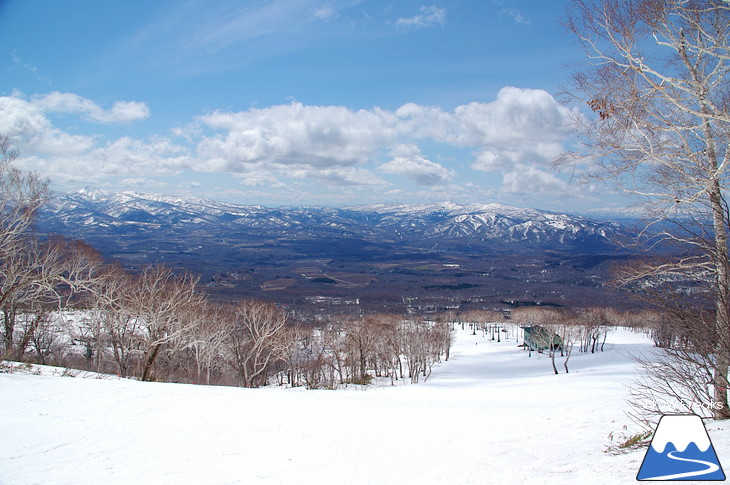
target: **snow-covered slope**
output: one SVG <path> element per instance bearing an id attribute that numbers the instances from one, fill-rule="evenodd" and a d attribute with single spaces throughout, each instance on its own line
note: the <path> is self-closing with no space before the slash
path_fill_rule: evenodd
<path id="1" fill-rule="evenodd" d="M 517 348 L 514 336 L 500 343 L 459 330 L 451 359 L 437 368 L 426 383 L 363 390 L 309 391 L 298 389 L 247 389 L 12 374 L 0 374 L 0 450 L 0 484 L 68 484 L 349 484 L 626 484 L 633 483 L 644 456 L 644 450 L 617 456 L 605 453 L 610 433 L 618 434 L 627 422 L 625 401 L 635 370 L 630 353 L 651 351 L 651 343 L 645 336 L 622 331 L 612 332 L 604 353 L 571 356 L 571 374 L 553 375 L 548 358 L 535 353 L 531 358 Z M 707 427 L 721 463 L 730 463 L 730 429 L 726 423 L 708 423 Z"/>

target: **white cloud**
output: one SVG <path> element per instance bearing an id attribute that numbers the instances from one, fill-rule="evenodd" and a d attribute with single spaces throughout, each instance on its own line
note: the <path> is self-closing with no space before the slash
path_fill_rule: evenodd
<path id="1" fill-rule="evenodd" d="M 198 144 L 198 153 L 211 170 L 247 171 L 252 164 L 325 169 L 340 166 L 350 166 L 366 162 L 372 158 L 378 148 L 391 142 L 396 134 L 392 125 L 392 115 L 380 110 L 364 111 L 354 111 L 338 106 L 305 106 L 299 103 L 233 113 L 218 112 L 203 117 L 202 122 L 209 128 L 225 132 L 205 138 Z"/>
<path id="2" fill-rule="evenodd" d="M 563 151 L 562 144 L 558 142 L 528 142 L 518 144 L 514 146 L 496 146 L 478 153 L 474 162 L 471 167 L 476 170 L 488 172 L 501 170 L 510 168 L 517 164 L 531 164 L 544 167 L 551 165 L 553 160 Z"/>
<path id="3" fill-rule="evenodd" d="M 200 137 L 197 147 L 200 164 L 195 168 L 205 171 L 249 172 L 255 165 L 275 169 L 289 167 L 308 171 L 347 167 L 376 162 L 382 150 L 405 144 L 413 146 L 422 139 L 462 148 L 473 148 L 477 156 L 471 168 L 482 171 L 503 170 L 517 163 L 529 163 L 545 166 L 560 152 L 567 133 L 566 126 L 572 114 L 545 91 L 507 87 L 500 90 L 496 100 L 490 103 L 472 103 L 460 106 L 450 113 L 439 108 L 409 103 L 392 112 L 378 109 L 354 111 L 342 106 L 306 106 L 297 102 L 289 104 L 237 112 L 216 112 L 201 118 L 201 123 L 215 134 Z M 440 183 L 454 177 L 454 172 L 425 158 L 420 153 L 415 156 L 391 155 L 399 159 L 384 164 L 385 173 L 419 174 L 418 183 Z"/>
<path id="4" fill-rule="evenodd" d="M 17 96 L 0 97 L 0 133 L 11 137 L 21 150 L 21 154 L 27 150 L 44 152 L 54 156 L 66 156 L 81 153 L 89 149 L 93 144 L 93 138 L 89 136 L 74 135 L 55 128 L 40 108 Z"/>
<path id="5" fill-rule="evenodd" d="M 281 188 L 287 186 L 281 182 L 270 172 L 262 170 L 256 170 L 251 172 L 236 174 L 236 178 L 239 179 L 241 184 L 250 187 L 260 187 Z"/>
<path id="6" fill-rule="evenodd" d="M 388 183 L 367 170 L 353 167 L 334 167 L 336 168 L 319 169 L 315 170 L 311 169 L 300 169 L 287 172 L 293 178 L 312 179 L 332 185 L 339 186 L 384 186 Z"/>
<path id="7" fill-rule="evenodd" d="M 125 178 L 119 181 L 119 185 L 128 189 L 133 189 L 138 190 L 142 188 L 149 190 L 164 190 L 170 185 L 164 181 L 156 179 L 151 179 L 143 177 L 133 177 L 131 178 Z"/>
<path id="8" fill-rule="evenodd" d="M 433 6 L 422 6 L 419 10 L 420 13 L 412 17 L 404 18 L 399 18 L 395 21 L 395 25 L 402 28 L 425 27 L 436 25 L 443 25 L 446 20 L 446 9 Z"/>
<path id="9" fill-rule="evenodd" d="M 140 140 L 127 137 L 123 137 L 81 153 L 65 155 L 42 153 L 38 155 L 23 156 L 19 161 L 23 163 L 23 168 L 40 172 L 55 179 L 82 181 L 89 183 L 96 183 L 106 177 L 117 175 L 126 175 L 128 180 L 136 179 L 140 176 L 167 176 L 180 173 L 192 165 L 190 157 L 186 148 L 177 146 L 162 138 L 147 140 Z"/>
<path id="10" fill-rule="evenodd" d="M 393 111 L 379 109 L 353 110 L 343 106 L 308 106 L 298 102 L 234 112 L 216 111 L 189 122 L 181 119 L 170 137 L 157 136 L 141 139 L 130 137 L 111 138 L 98 133 L 81 134 L 57 127 L 47 114 L 52 112 L 101 121 L 140 119 L 149 114 L 144 104 L 116 103 L 104 110 L 97 103 L 77 95 L 57 92 L 25 99 L 21 94 L 0 98 L 0 133 L 10 135 L 20 147 L 27 168 L 61 179 L 97 179 L 118 174 L 131 179 L 163 176 L 187 171 L 234 174 L 246 187 L 262 187 L 283 192 L 295 186 L 332 191 L 372 188 L 375 194 L 394 189 L 395 178 L 405 178 L 431 190 L 446 190 L 477 179 L 471 170 L 501 175 L 503 193 L 543 192 L 557 194 L 569 186 L 546 168 L 561 151 L 568 134 L 566 126 L 574 113 L 560 105 L 545 91 L 507 87 L 500 90 L 494 102 L 472 102 L 448 111 L 438 107 L 408 103 Z M 487 186 L 497 190 L 497 177 L 479 175 Z"/>
<path id="11" fill-rule="evenodd" d="M 338 15 L 336 9 L 331 5 L 324 5 L 315 9 L 314 13 L 314 17 L 319 19 L 328 20 L 326 19 L 336 18 Z"/>
<path id="12" fill-rule="evenodd" d="M 554 175 L 554 174 L 532 166 L 518 166 L 512 171 L 505 173 L 503 177 L 503 190 L 508 193 L 515 194 L 549 194 L 563 196 L 570 196 L 576 189 Z"/>
<path id="13" fill-rule="evenodd" d="M 74 94 L 54 92 L 46 95 L 35 96 L 26 101 L 19 93 L 9 97 L 0 97 L 0 133 L 9 136 L 20 150 L 24 168 L 63 178 L 97 178 L 111 174 L 131 174 L 138 175 L 175 173 L 192 165 L 189 150 L 162 137 L 153 137 L 147 140 L 140 140 L 128 137 L 113 139 L 100 146 L 101 136 L 74 134 L 56 127 L 46 113 L 65 113 L 102 122 L 120 122 L 136 120 L 148 115 L 148 111 L 143 103 L 116 102 L 110 110 L 104 110 L 92 101 Z"/>
<path id="14" fill-rule="evenodd" d="M 104 123 L 127 123 L 147 119 L 149 115 L 149 110 L 145 103 L 130 101 L 117 101 L 107 111 L 89 99 L 70 93 L 53 92 L 48 94 L 33 97 L 31 104 L 37 107 L 43 112 L 55 112 L 79 114 L 88 120 Z"/>
<path id="15" fill-rule="evenodd" d="M 472 169 L 485 172 L 502 172 L 514 170 L 516 165 L 546 167 L 560 154 L 568 134 L 568 126 L 575 113 L 561 105 L 547 91 L 506 87 L 500 90 L 495 101 L 487 103 L 475 102 L 459 106 L 450 113 L 435 107 L 406 104 L 394 112 L 402 121 L 398 130 L 414 139 L 432 140 L 454 146 L 473 149 L 475 158 L 471 165 Z"/>
<path id="16" fill-rule="evenodd" d="M 501 156 L 501 154 L 490 150 L 486 150 L 479 153 L 475 161 L 472 165 L 473 169 L 486 172 L 494 171 L 502 169 L 505 165 L 504 160 Z"/>
<path id="17" fill-rule="evenodd" d="M 155 138 L 145 141 L 127 137 L 122 137 L 104 146 L 91 151 L 83 157 L 82 161 L 89 165 L 97 164 L 96 170 L 111 174 L 146 174 L 167 175 L 177 173 L 191 166 L 192 160 L 186 148 L 172 143 L 168 140 L 163 138 Z"/>
<path id="18" fill-rule="evenodd" d="M 421 185 L 442 185 L 455 177 L 456 173 L 440 164 L 426 159 L 420 152 L 417 146 L 413 145 L 399 145 L 393 149 L 392 153 L 394 157 L 392 160 L 379 166 L 379 170 L 385 173 L 403 175 Z"/>
<path id="19" fill-rule="evenodd" d="M 149 110 L 146 104 L 133 101 L 116 101 L 110 110 L 92 113 L 90 113 L 92 119 L 105 123 L 126 123 L 145 119 L 149 117 Z"/>
<path id="20" fill-rule="evenodd" d="M 500 12 L 501 15 L 505 15 L 511 18 L 514 22 L 519 24 L 530 25 L 531 23 L 528 19 L 524 17 L 520 11 L 514 8 L 503 8 Z"/>
<path id="21" fill-rule="evenodd" d="M 564 139 L 567 134 L 567 126 L 573 114 L 571 110 L 559 104 L 550 94 L 543 90 L 504 87 L 498 93 L 496 100 L 490 103 L 474 102 L 456 107 L 453 113 L 445 112 L 436 107 L 427 107 L 410 103 L 402 106 L 395 113 L 403 122 L 403 128 L 412 136 L 419 138 L 428 138 L 445 143 L 461 146 L 486 147 L 503 144 L 512 146 L 519 142 L 551 142 Z"/>

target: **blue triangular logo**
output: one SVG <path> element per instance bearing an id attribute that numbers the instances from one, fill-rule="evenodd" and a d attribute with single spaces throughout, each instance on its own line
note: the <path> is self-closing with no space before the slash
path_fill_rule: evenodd
<path id="1" fill-rule="evenodd" d="M 680 481 L 685 480 L 724 481 L 726 478 L 701 418 L 694 414 L 663 415 L 658 424 L 637 476 L 637 480 L 652 480 L 656 481 L 675 480 Z"/>

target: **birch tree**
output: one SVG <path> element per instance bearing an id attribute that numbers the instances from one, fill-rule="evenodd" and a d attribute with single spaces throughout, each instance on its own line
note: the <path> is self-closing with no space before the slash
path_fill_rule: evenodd
<path id="1" fill-rule="evenodd" d="M 80 325 L 79 332 L 82 342 L 87 346 L 87 360 L 92 361 L 97 370 L 101 370 L 104 363 L 104 354 L 108 346 L 111 351 L 111 359 L 115 364 L 117 374 L 122 377 L 127 377 L 131 374 L 135 355 L 140 346 L 139 341 L 142 331 L 140 327 L 140 322 L 128 305 L 134 283 L 132 277 L 119 267 L 114 266 L 107 269 L 101 276 L 94 291 L 90 295 L 89 303 L 90 307 Z"/>
<path id="2" fill-rule="evenodd" d="M 706 274 L 708 306 L 713 315 L 714 367 L 710 384 L 716 402 L 721 403 L 714 415 L 718 418 L 730 418 L 727 393 L 730 358 L 730 276 L 728 266 L 728 209 L 725 196 L 728 180 L 730 125 L 730 50 L 727 43 L 730 30 L 730 3 L 726 0 L 571 0 L 565 24 L 586 51 L 588 62 L 584 70 L 575 76 L 570 97 L 588 106 L 590 113 L 576 117 L 576 133 L 579 144 L 559 162 L 587 169 L 589 176 L 609 181 L 636 198 L 650 217 L 646 232 L 680 245 L 686 250 L 682 258 L 644 266 L 625 277 L 624 282 L 664 278 L 668 275 Z M 660 222 L 673 224 L 673 230 L 656 230 Z"/>
<path id="3" fill-rule="evenodd" d="M 287 322 L 287 315 L 272 304 L 253 300 L 242 300 L 234 312 L 235 326 L 229 334 L 229 346 L 231 357 L 231 365 L 237 371 L 243 387 L 256 387 L 266 384 L 271 366 L 279 355 L 279 342 L 278 335 Z"/>
<path id="4" fill-rule="evenodd" d="M 188 316 L 192 309 L 203 304 L 203 297 L 195 289 L 200 278 L 187 273 L 175 274 L 170 268 L 159 265 L 154 265 L 144 269 L 140 275 L 134 279 L 131 291 L 128 295 L 129 300 L 127 304 L 142 331 L 141 339 L 142 365 L 140 376 L 142 380 L 149 380 L 152 376 L 153 367 L 161 351 L 165 348 L 176 350 L 186 347 L 187 342 L 185 338 L 191 326 L 198 322 Z"/>
<path id="5" fill-rule="evenodd" d="M 200 383 L 211 384 L 211 376 L 215 371 L 221 375 L 220 363 L 224 361 L 223 348 L 232 330 L 234 321 L 233 310 L 230 305 L 202 302 L 198 305 L 192 306 L 188 316 L 192 323 L 185 337 L 187 348 L 190 353 L 195 364 L 196 382 Z"/>
<path id="6" fill-rule="evenodd" d="M 41 180 L 37 174 L 20 170 L 12 165 L 19 153 L 8 137 L 0 134 L 0 309 L 3 313 L 2 340 L 2 355 L 12 358 L 19 357 L 18 352 L 22 353 L 23 349 L 17 350 L 14 341 L 14 335 L 17 311 L 22 302 L 31 297 L 39 277 L 34 259 L 43 255 L 39 246 L 32 236 L 31 229 L 38 211 L 46 201 L 49 194 L 47 182 Z"/>

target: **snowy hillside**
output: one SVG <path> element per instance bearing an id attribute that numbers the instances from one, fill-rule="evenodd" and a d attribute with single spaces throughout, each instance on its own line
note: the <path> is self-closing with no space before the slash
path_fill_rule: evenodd
<path id="1" fill-rule="evenodd" d="M 401 204 L 389 205 L 385 204 L 356 207 L 349 210 L 368 214 L 370 219 L 376 219 L 378 227 L 393 230 L 399 229 L 405 234 L 418 235 L 419 238 L 444 238 L 448 239 L 471 238 L 509 242 L 542 243 L 554 243 L 563 244 L 570 241 L 578 241 L 593 237 L 605 240 L 611 240 L 624 233 L 619 224 L 576 216 L 532 209 L 515 207 L 499 204 L 470 204 L 464 205 L 447 202 L 442 203 L 413 205 Z"/>
<path id="2" fill-rule="evenodd" d="M 531 358 L 517 348 L 514 337 L 500 343 L 459 330 L 450 361 L 442 364 L 424 384 L 337 391 L 308 391 L 300 389 L 242 389 L 140 382 L 124 380 L 0 374 L 0 449 L 0 483 L 4 485 L 43 484 L 397 484 L 501 484 L 524 483 L 633 484 L 645 451 L 616 456 L 604 453 L 611 432 L 620 433 L 623 424 L 630 424 L 624 415 L 627 386 L 635 372 L 628 354 L 651 349 L 650 341 L 642 335 L 614 330 L 603 353 L 572 356 L 571 374 L 552 375 L 548 358 L 534 353 Z M 730 463 L 730 426 L 709 422 L 707 428 L 721 462 Z"/>

